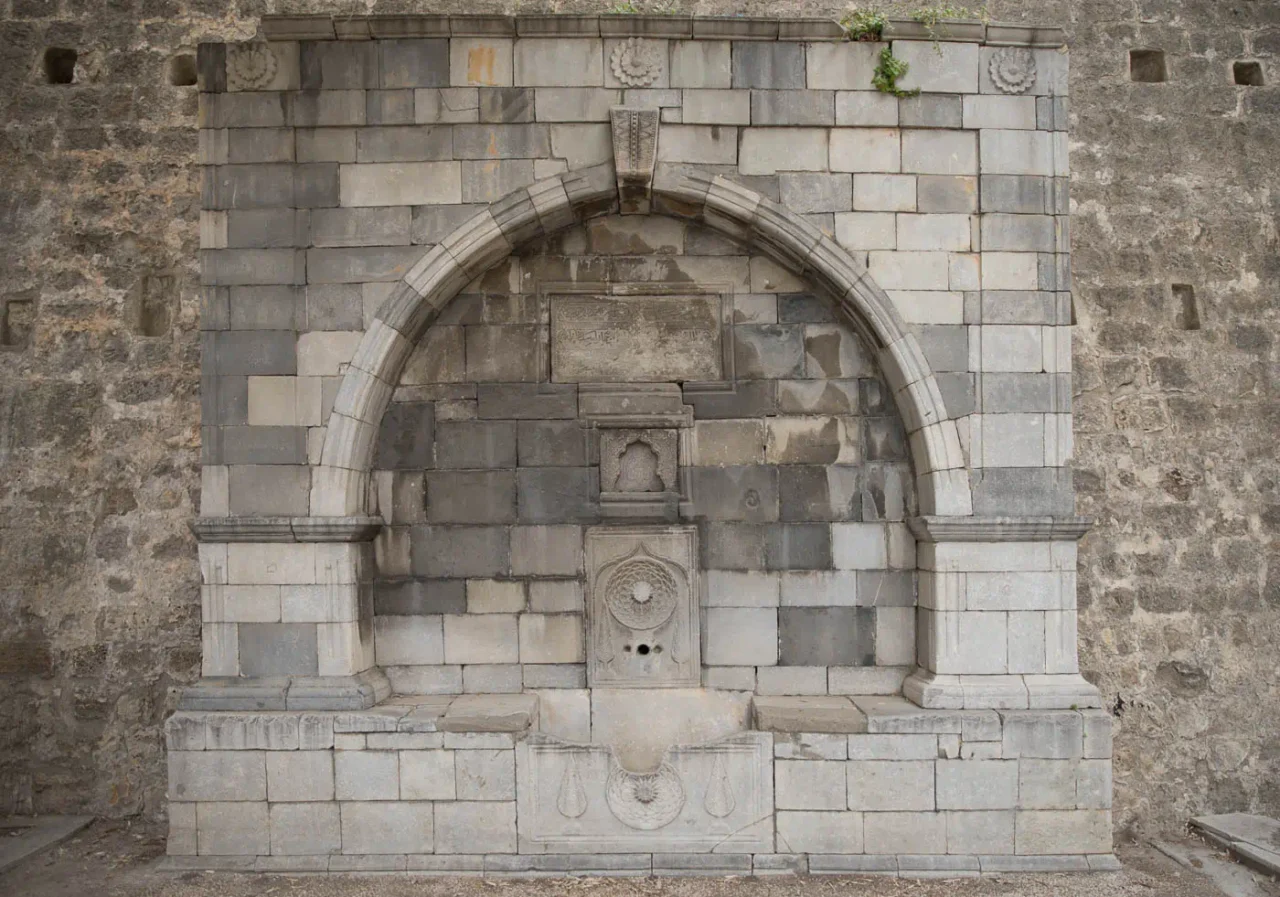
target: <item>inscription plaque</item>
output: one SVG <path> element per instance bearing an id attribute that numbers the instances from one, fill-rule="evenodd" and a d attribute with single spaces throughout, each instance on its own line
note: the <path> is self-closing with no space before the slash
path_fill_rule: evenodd
<path id="1" fill-rule="evenodd" d="M 552 380 L 559 382 L 632 382 L 715 381 L 723 378 L 722 340 L 719 296 L 706 294 L 650 296 L 588 295 L 555 295 L 550 297 Z"/>

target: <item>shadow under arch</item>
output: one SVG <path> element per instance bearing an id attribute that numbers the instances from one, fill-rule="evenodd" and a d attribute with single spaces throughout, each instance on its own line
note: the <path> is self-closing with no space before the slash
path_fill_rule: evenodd
<path id="1" fill-rule="evenodd" d="M 508 194 L 471 218 L 422 256 L 385 300 L 361 341 L 343 379 L 329 417 L 319 464 L 312 467 L 310 510 L 312 517 L 358 517 L 367 513 L 369 474 L 381 419 L 414 346 L 449 301 L 473 279 L 528 243 L 598 216 L 620 213 L 618 183 L 610 163 L 554 176 Z M 696 222 L 756 250 L 828 293 L 842 319 L 872 345 L 904 424 L 915 473 L 921 515 L 968 516 L 972 514 L 970 479 L 954 419 L 950 419 L 934 375 L 916 339 L 907 330 L 891 301 L 847 250 L 796 214 L 728 178 L 695 172 L 659 172 L 652 182 L 651 213 Z"/>

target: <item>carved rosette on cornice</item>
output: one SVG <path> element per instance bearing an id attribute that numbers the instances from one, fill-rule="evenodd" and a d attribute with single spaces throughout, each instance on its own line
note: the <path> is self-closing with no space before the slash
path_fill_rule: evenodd
<path id="1" fill-rule="evenodd" d="M 1092 518 L 1075 516 L 1067 517 L 952 517 L 925 516 L 907 519 L 910 530 L 922 542 L 1021 542 L 1044 541 L 1077 541 L 1093 526 Z"/>
<path id="2" fill-rule="evenodd" d="M 372 540 L 385 522 L 379 517 L 202 517 L 189 522 L 190 529 L 200 542 L 363 542 Z"/>
<path id="3" fill-rule="evenodd" d="M 622 214 L 648 214 L 650 209 L 659 125 L 659 110 L 655 108 L 621 107 L 611 107 L 610 112 L 615 168 Z"/>

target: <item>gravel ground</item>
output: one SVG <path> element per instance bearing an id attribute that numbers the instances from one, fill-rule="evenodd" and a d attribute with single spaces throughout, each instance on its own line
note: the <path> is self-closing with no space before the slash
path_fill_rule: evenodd
<path id="1" fill-rule="evenodd" d="M 0 894 L 4 897 L 410 897 L 694 897 L 978 897 L 1217 897 L 1221 892 L 1207 879 L 1147 845 L 1129 845 L 1118 852 L 1125 868 L 1122 872 L 1073 875 L 1023 875 L 1000 878 L 917 881 L 882 878 L 785 877 L 760 879 L 707 878 L 696 879 L 557 879 L 488 881 L 472 878 L 414 878 L 398 874 L 338 877 L 256 876 L 225 873 L 161 873 L 154 867 L 164 848 L 162 831 L 125 822 L 100 821 L 67 842 L 0 875 Z M 1280 897 L 1280 885 L 1258 881 L 1256 895 Z"/>

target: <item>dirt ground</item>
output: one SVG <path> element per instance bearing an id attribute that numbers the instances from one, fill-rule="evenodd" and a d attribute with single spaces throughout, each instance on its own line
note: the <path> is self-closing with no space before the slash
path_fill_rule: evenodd
<path id="1" fill-rule="evenodd" d="M 343 877 L 259 876 L 229 873 L 161 873 L 155 867 L 164 850 L 163 831 L 135 824 L 99 821 L 72 839 L 0 875 L 0 897 L 409 897 L 659 897 L 913 897 L 1152 897 L 1218 897 L 1222 892 L 1208 879 L 1178 863 L 1148 845 L 1131 845 L 1117 852 L 1125 867 L 1122 872 L 1073 875 L 1022 875 L 999 878 L 918 881 L 868 877 L 650 879 L 557 879 L 488 881 L 474 878 L 414 878 L 399 874 Z M 1253 878 L 1251 892 L 1262 897 L 1280 897 L 1280 884 Z"/>

